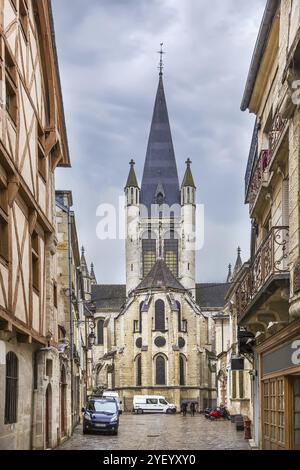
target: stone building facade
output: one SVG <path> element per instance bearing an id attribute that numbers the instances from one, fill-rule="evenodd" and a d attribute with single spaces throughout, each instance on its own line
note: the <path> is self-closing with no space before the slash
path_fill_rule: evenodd
<path id="1" fill-rule="evenodd" d="M 179 407 L 183 399 L 197 400 L 200 410 L 209 405 L 216 403 L 216 360 L 214 352 L 214 322 L 213 315 L 222 309 L 229 284 L 196 284 L 196 190 L 189 158 L 181 187 L 179 183 L 175 156 L 170 127 L 161 68 L 145 162 L 141 189 L 136 176 L 134 160 L 130 162 L 130 170 L 125 189 L 126 207 L 126 285 L 109 286 L 93 285 L 92 298 L 96 308 L 95 316 L 97 341 L 94 349 L 95 375 L 95 387 L 114 389 L 119 392 L 125 410 L 131 411 L 133 398 L 137 394 L 161 394 Z"/>
<path id="2" fill-rule="evenodd" d="M 235 287 L 243 273 L 242 260 L 241 261 L 240 249 L 238 249 L 238 255 L 233 273 L 229 266 L 228 282 L 230 282 L 230 286 L 226 295 L 226 303 L 222 311 L 214 315 L 215 327 L 215 349 L 217 360 L 218 405 L 225 404 L 232 416 L 239 415 L 247 417 L 251 420 L 253 415 L 252 398 L 252 374 L 253 366 L 251 356 L 247 355 L 244 347 L 242 356 L 241 354 L 241 343 L 239 337 L 242 333 L 239 330 L 237 319 L 237 312 L 235 306 Z M 244 344 L 248 339 L 246 334 Z M 252 348 L 249 348 L 250 353 Z"/>
<path id="3" fill-rule="evenodd" d="M 286 0 L 268 0 L 251 64 L 242 104 L 242 111 L 247 109 L 257 117 L 249 157 L 246 176 L 246 202 L 249 206 L 252 224 L 251 241 L 251 259 L 245 266 L 235 292 L 235 303 L 240 328 L 253 336 L 247 340 L 248 345 L 252 343 L 253 372 L 254 436 L 256 445 L 264 449 L 300 449 L 300 411 L 299 404 L 300 384 L 299 377 L 300 371 L 299 348 L 300 341 L 299 276 L 300 257 L 299 178 L 299 151 L 300 119 L 298 94 L 300 64 L 299 60 L 300 44 L 300 6 L 298 1 Z"/>

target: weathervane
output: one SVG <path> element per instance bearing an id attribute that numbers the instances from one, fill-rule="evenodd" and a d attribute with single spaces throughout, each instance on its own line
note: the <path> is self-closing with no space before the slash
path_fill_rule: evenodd
<path id="1" fill-rule="evenodd" d="M 163 50 L 163 43 L 160 43 L 160 51 L 158 51 L 158 54 L 160 54 L 160 58 L 159 71 L 160 71 L 159 75 L 162 76 L 163 74 L 163 70 L 164 66 L 163 61 L 163 56 L 165 53 Z"/>

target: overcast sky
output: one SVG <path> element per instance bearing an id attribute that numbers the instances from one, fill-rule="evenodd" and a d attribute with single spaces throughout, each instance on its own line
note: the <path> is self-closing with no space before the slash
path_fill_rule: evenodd
<path id="1" fill-rule="evenodd" d="M 205 245 L 198 254 L 197 277 L 198 282 L 224 282 L 228 264 L 235 261 L 237 245 L 241 246 L 244 261 L 249 255 L 249 224 L 248 209 L 244 204 L 244 177 L 254 120 L 254 116 L 239 111 L 249 65 L 266 0 L 145 0 L 52 0 L 55 19 L 56 33 L 72 167 L 57 171 L 57 189 L 72 189 L 80 244 L 84 244 L 88 262 L 94 261 L 98 283 L 123 283 L 125 279 L 125 250 L 123 241 L 98 241 L 96 234 L 97 219 L 96 210 L 100 203 L 116 203 L 123 190 L 129 171 L 128 161 L 134 156 L 138 179 L 141 180 L 158 79 L 159 43 L 164 41 L 165 55 L 164 83 L 180 180 L 182 179 L 187 157 L 192 158 L 198 203 L 205 204 Z"/>

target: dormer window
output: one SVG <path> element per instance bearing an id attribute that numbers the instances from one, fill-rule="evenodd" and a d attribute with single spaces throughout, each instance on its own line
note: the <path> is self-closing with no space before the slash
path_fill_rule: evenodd
<path id="1" fill-rule="evenodd" d="M 158 205 L 162 205 L 164 202 L 164 195 L 161 193 L 159 193 L 156 198 L 156 201 Z"/>

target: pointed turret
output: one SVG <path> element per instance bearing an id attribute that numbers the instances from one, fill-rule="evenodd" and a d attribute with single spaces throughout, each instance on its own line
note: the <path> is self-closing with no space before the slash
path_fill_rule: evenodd
<path id="1" fill-rule="evenodd" d="M 135 172 L 134 168 L 135 164 L 134 160 L 132 159 L 129 164 L 130 164 L 130 169 L 127 182 L 125 189 L 126 200 L 127 206 L 131 206 L 132 205 L 138 206 L 139 204 L 140 195 L 140 191 Z"/>
<path id="2" fill-rule="evenodd" d="M 88 300 L 90 299 L 91 291 L 90 273 L 89 272 L 85 256 L 85 249 L 86 248 L 82 247 L 81 252 L 81 256 L 80 265 L 82 278 L 83 282 L 85 299 Z"/>
<path id="3" fill-rule="evenodd" d="M 180 193 L 178 175 L 171 132 L 166 101 L 163 82 L 162 61 L 160 67 L 159 81 L 148 144 L 145 164 L 141 189 L 141 203 L 150 211 L 151 205 L 156 204 L 161 202 L 163 196 L 163 203 L 171 206 L 176 204 L 180 204 Z M 157 193 L 158 184 L 163 189 L 163 193 Z"/>
<path id="4" fill-rule="evenodd" d="M 226 282 L 229 283 L 232 281 L 232 266 L 233 265 L 229 264 L 228 269 L 228 274 Z"/>
<path id="5" fill-rule="evenodd" d="M 81 269 L 82 273 L 86 275 L 87 273 L 88 275 L 87 261 L 86 263 L 85 253 L 85 249 L 86 248 L 82 247 L 81 252 L 81 259 L 80 263 L 81 265 Z"/>
<path id="6" fill-rule="evenodd" d="M 131 188 L 131 187 L 140 189 L 139 188 L 139 187 L 136 176 L 135 169 L 134 170 L 135 163 L 133 159 L 130 162 L 130 169 L 127 181 L 125 188 Z"/>
<path id="7" fill-rule="evenodd" d="M 238 253 L 237 258 L 234 269 L 234 275 L 236 275 L 241 268 L 242 266 L 241 252 L 241 248 L 239 246 L 237 252 Z"/>
<path id="8" fill-rule="evenodd" d="M 186 170 L 182 184 L 182 188 L 186 187 L 190 187 L 196 189 L 191 169 L 191 163 L 192 163 L 190 159 L 188 159 L 186 163 L 187 167 Z"/>
<path id="9" fill-rule="evenodd" d="M 94 270 L 94 265 L 92 262 L 91 266 L 90 273 L 91 284 L 93 285 L 97 285 L 97 282 Z"/>
<path id="10" fill-rule="evenodd" d="M 186 170 L 182 184 L 181 191 L 181 203 L 182 205 L 191 204 L 195 204 L 196 202 L 196 188 L 193 177 L 191 169 L 191 163 L 192 163 L 190 159 L 189 158 L 186 162 L 187 167 Z"/>

